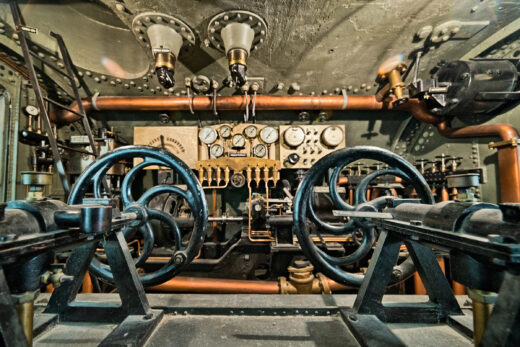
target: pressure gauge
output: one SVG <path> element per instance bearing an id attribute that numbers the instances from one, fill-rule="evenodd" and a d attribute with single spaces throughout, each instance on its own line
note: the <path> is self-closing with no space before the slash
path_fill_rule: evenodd
<path id="1" fill-rule="evenodd" d="M 216 130 L 210 127 L 205 127 L 200 130 L 199 135 L 199 139 L 204 143 L 209 145 L 210 144 L 216 141 L 218 135 Z"/>
<path id="2" fill-rule="evenodd" d="M 252 125 L 250 126 L 249 126 L 244 129 L 244 133 L 248 138 L 252 139 L 256 137 L 257 137 L 258 131 L 256 127 Z"/>
<path id="3" fill-rule="evenodd" d="M 300 145 L 304 142 L 305 138 L 305 133 L 303 129 L 300 127 L 295 126 L 288 128 L 284 133 L 284 139 L 286 144 L 292 147 L 296 147 Z"/>
<path id="4" fill-rule="evenodd" d="M 267 154 L 267 147 L 263 144 L 257 144 L 253 149 L 253 154 L 255 157 L 262 158 L 266 156 Z"/>
<path id="5" fill-rule="evenodd" d="M 232 138 L 232 146 L 236 148 L 243 148 L 245 145 L 245 137 L 241 134 L 234 134 Z"/>
<path id="6" fill-rule="evenodd" d="M 210 148 L 210 153 L 213 158 L 218 158 L 222 156 L 224 152 L 224 147 L 219 144 L 213 144 Z"/>
<path id="7" fill-rule="evenodd" d="M 27 115 L 33 116 L 37 116 L 39 112 L 38 113 L 38 109 L 35 106 L 29 105 L 28 104 L 25 108 L 25 113 L 26 111 Z"/>
<path id="8" fill-rule="evenodd" d="M 232 129 L 231 127 L 227 125 L 224 125 L 220 127 L 219 130 L 220 137 L 221 137 L 225 139 L 231 137 Z"/>
<path id="9" fill-rule="evenodd" d="M 329 126 L 322 132 L 321 136 L 321 140 L 326 146 L 331 147 L 335 147 L 339 145 L 340 145 L 343 140 L 344 136 L 343 130 L 339 127 L 335 126 Z"/>
<path id="10" fill-rule="evenodd" d="M 278 130 L 270 126 L 267 126 L 260 131 L 260 137 L 263 142 L 267 144 L 271 144 L 277 141 L 279 137 Z"/>

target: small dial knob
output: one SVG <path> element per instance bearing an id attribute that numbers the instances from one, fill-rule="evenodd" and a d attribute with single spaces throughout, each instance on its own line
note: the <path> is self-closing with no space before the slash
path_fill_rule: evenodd
<path id="1" fill-rule="evenodd" d="M 287 161 L 292 165 L 294 165 L 299 161 L 300 157 L 297 153 L 292 153 L 287 157 Z"/>
<path id="2" fill-rule="evenodd" d="M 329 147 L 335 147 L 341 144 L 344 138 L 344 134 L 342 129 L 340 127 L 334 126 L 329 126 L 323 131 L 321 135 L 321 139 L 322 143 Z"/>
<path id="3" fill-rule="evenodd" d="M 284 139 L 285 143 L 291 147 L 296 147 L 300 145 L 304 142 L 305 138 L 305 134 L 304 130 L 300 127 L 296 126 L 295 126 L 288 128 L 284 133 Z"/>

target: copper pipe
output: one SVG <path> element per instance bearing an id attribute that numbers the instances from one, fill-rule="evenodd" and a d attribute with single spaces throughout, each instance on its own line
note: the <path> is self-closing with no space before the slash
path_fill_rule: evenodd
<path id="1" fill-rule="evenodd" d="M 280 286 L 278 282 L 272 281 L 259 281 L 237 280 L 209 278 L 202 278 L 177 276 L 166 282 L 156 286 L 146 288 L 153 291 L 166 292 L 212 293 L 216 294 L 280 294 Z M 338 283 L 328 278 L 329 288 L 333 291 L 338 291 L 347 290 L 352 288 Z"/>
<path id="2" fill-rule="evenodd" d="M 512 144 L 506 145 L 498 147 L 498 163 L 499 181 L 501 202 L 520 202 L 520 155 L 518 146 Z M 508 124 L 491 124 L 471 126 L 460 128 L 451 128 L 448 121 L 443 121 L 437 125 L 440 134 L 446 137 L 451 138 L 480 137 L 499 137 L 503 141 L 510 141 L 520 137 L 518 131 L 512 126 Z"/>
<path id="3" fill-rule="evenodd" d="M 156 286 L 149 287 L 146 289 L 163 292 L 178 292 L 201 293 L 230 294 L 236 294 L 240 293 L 249 294 L 278 294 L 280 290 L 278 282 L 270 281 L 252 281 L 209 278 L 200 278 L 176 276 L 176 277 L 166 282 Z"/>
<path id="4" fill-rule="evenodd" d="M 378 101 L 375 95 L 364 96 L 356 95 L 350 95 L 346 98 L 341 95 L 302 96 L 292 95 L 277 96 L 269 95 L 257 95 L 255 103 L 255 110 L 382 110 L 393 110 L 391 99 L 386 99 L 382 101 Z M 213 111 L 213 98 L 208 96 L 197 96 L 190 98 L 183 96 L 142 97 L 106 96 L 96 97 L 93 103 L 92 98 L 81 100 L 86 113 L 93 110 L 104 111 L 185 111 L 190 110 L 190 101 L 194 111 Z M 435 124 L 440 122 L 442 118 L 429 113 L 424 103 L 416 99 L 412 99 L 397 109 L 410 112 L 413 116 L 422 122 Z M 245 110 L 246 104 L 253 102 L 240 95 L 233 96 L 217 96 L 216 101 L 216 108 L 223 111 L 230 110 Z M 78 115 L 65 110 L 54 112 L 51 116 L 53 121 L 61 123 L 69 123 L 81 119 Z M 78 105 L 74 102 L 68 107 L 78 112 Z"/>
<path id="5" fill-rule="evenodd" d="M 93 286 L 89 272 L 87 271 L 85 274 L 82 284 L 82 293 L 93 293 Z"/>

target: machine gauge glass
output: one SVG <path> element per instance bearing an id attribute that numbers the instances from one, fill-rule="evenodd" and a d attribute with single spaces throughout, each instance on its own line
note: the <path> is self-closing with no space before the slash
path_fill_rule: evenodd
<path id="1" fill-rule="evenodd" d="M 206 144 L 210 144 L 216 141 L 218 135 L 216 130 L 210 127 L 205 127 L 200 130 L 199 134 L 199 138 L 202 142 Z"/>
<path id="2" fill-rule="evenodd" d="M 329 127 L 328 127 L 323 131 L 321 135 L 321 139 L 324 144 L 329 147 L 335 147 L 341 144 L 344 136 L 343 131 L 340 127 L 335 126 L 331 126 Z"/>
<path id="3" fill-rule="evenodd" d="M 227 125 L 224 125 L 219 128 L 219 133 L 222 138 L 226 139 L 231 137 L 232 129 L 231 127 Z"/>
<path id="4" fill-rule="evenodd" d="M 27 106 L 26 106 L 25 110 L 27 114 L 33 116 L 37 116 L 39 112 L 38 113 L 38 109 L 35 106 L 29 105 Z"/>
<path id="5" fill-rule="evenodd" d="M 244 133 L 247 137 L 251 139 L 257 137 L 258 131 L 256 127 L 252 125 L 250 126 L 249 126 L 244 129 Z"/>
<path id="6" fill-rule="evenodd" d="M 286 144 L 292 147 L 296 147 L 300 145 L 304 142 L 305 138 L 305 134 L 304 130 L 300 127 L 295 126 L 287 129 L 284 133 L 284 140 Z"/>
<path id="7" fill-rule="evenodd" d="M 245 137 L 241 134 L 235 134 L 232 138 L 232 143 L 233 147 L 238 148 L 243 148 L 245 145 Z"/>
<path id="8" fill-rule="evenodd" d="M 253 154 L 255 157 L 262 158 L 266 156 L 267 154 L 267 147 L 263 144 L 257 144 L 253 149 Z"/>
<path id="9" fill-rule="evenodd" d="M 271 144 L 277 141 L 279 136 L 278 131 L 278 130 L 270 126 L 267 126 L 260 131 L 260 137 L 263 142 L 267 144 Z"/>
<path id="10" fill-rule="evenodd" d="M 210 148 L 210 153 L 212 157 L 217 158 L 221 157 L 222 156 L 224 152 L 224 147 L 219 144 L 213 144 Z"/>

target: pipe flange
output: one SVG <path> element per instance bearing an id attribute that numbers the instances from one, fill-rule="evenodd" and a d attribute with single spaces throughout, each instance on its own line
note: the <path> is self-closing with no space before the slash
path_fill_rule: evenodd
<path id="1" fill-rule="evenodd" d="M 267 32 L 267 24 L 260 16 L 252 12 L 243 10 L 230 10 L 218 14 L 211 19 L 208 25 L 208 39 L 215 48 L 225 53 L 224 50 L 224 44 L 221 35 L 221 30 L 231 23 L 241 23 L 248 24 L 254 31 L 254 37 L 251 49 L 253 50 L 257 50 L 259 45 L 264 42 Z"/>
<path id="2" fill-rule="evenodd" d="M 183 21 L 178 18 L 158 12 L 146 12 L 138 15 L 133 19 L 131 27 L 132 31 L 141 45 L 147 48 L 150 48 L 150 40 L 147 33 L 147 30 L 149 26 L 156 24 L 164 25 L 173 29 L 183 37 L 183 46 L 188 45 L 195 45 L 196 41 L 196 37 L 193 30 Z"/>

